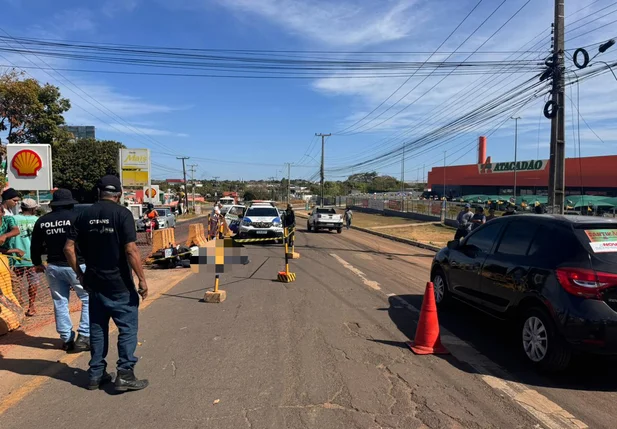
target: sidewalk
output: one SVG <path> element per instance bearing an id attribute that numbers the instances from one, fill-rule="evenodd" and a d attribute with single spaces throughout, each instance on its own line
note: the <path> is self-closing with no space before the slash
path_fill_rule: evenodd
<path id="1" fill-rule="evenodd" d="M 68 354 L 60 349 L 61 343 L 55 330 L 55 323 L 44 326 L 27 332 L 19 331 L 7 334 L 0 345 L 0 414 L 31 391 L 48 380 L 50 376 L 58 372 L 83 354 Z M 140 310 L 145 309 L 161 295 L 191 275 L 191 270 L 178 268 L 174 270 L 145 270 L 149 288 L 149 297 L 140 305 Z M 77 328 L 80 312 L 73 312 L 72 317 L 75 329 Z"/>

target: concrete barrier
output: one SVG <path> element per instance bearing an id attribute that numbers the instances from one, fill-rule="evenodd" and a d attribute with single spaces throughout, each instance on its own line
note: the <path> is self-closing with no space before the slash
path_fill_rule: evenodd
<path id="1" fill-rule="evenodd" d="M 185 244 L 187 247 L 196 246 L 203 247 L 207 242 L 205 234 L 205 229 L 203 223 L 197 223 L 189 225 L 189 235 L 187 240 Z"/>
<path id="2" fill-rule="evenodd" d="M 175 236 L 173 228 L 165 228 L 153 231 L 152 248 L 153 253 L 159 250 L 164 248 L 168 248 L 171 246 L 175 246 Z"/>

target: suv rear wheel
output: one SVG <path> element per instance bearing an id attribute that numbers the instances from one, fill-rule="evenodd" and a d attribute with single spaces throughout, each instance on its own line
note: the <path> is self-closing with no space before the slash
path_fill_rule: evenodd
<path id="1" fill-rule="evenodd" d="M 554 323 L 547 312 L 543 309 L 538 307 L 531 307 L 524 312 L 520 322 L 519 332 L 524 355 L 529 362 L 540 369 L 551 372 L 555 372 L 563 370 L 568 366 L 571 356 L 571 350 L 559 334 Z"/>
<path id="2" fill-rule="evenodd" d="M 435 302 L 439 308 L 445 308 L 450 302 L 451 298 L 449 290 L 448 291 L 447 281 L 442 269 L 437 267 L 433 273 L 431 280 L 433 284 L 435 297 Z"/>

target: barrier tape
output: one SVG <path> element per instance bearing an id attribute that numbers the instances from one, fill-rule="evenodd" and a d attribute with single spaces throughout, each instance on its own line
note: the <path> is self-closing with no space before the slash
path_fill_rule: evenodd
<path id="1" fill-rule="evenodd" d="M 242 243 L 262 242 L 269 241 L 273 241 L 282 240 L 285 238 L 281 237 L 277 237 L 279 238 L 273 237 L 275 238 L 259 238 L 239 239 L 234 239 L 235 242 Z"/>

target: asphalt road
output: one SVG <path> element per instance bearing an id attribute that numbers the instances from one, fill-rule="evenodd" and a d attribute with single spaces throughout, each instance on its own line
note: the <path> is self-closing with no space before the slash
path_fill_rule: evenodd
<path id="1" fill-rule="evenodd" d="M 252 262 L 246 266 L 237 266 L 221 277 L 221 288 L 226 290 L 229 298 L 219 305 L 200 302 L 205 290 L 213 286 L 213 274 L 202 271 L 174 288 L 141 313 L 138 375 L 150 378 L 151 386 L 144 391 L 114 396 L 110 390 L 90 392 L 78 387 L 85 383 L 86 356 L 82 357 L 0 417 L 0 426 L 6 429 L 30 427 L 97 428 L 374 428 L 462 428 L 613 427 L 617 414 L 614 391 L 615 380 L 611 362 L 581 359 L 570 373 L 549 378 L 536 375 L 520 363 L 514 343 L 508 340 L 509 328 L 461 307 L 440 314 L 443 337 L 454 356 L 414 356 L 404 342 L 414 337 L 415 325 L 432 256 L 430 252 L 356 232 L 309 234 L 299 230 L 296 250 L 303 256 L 290 265 L 298 281 L 287 285 L 272 281 L 283 267 L 282 246 L 246 246 Z"/>

